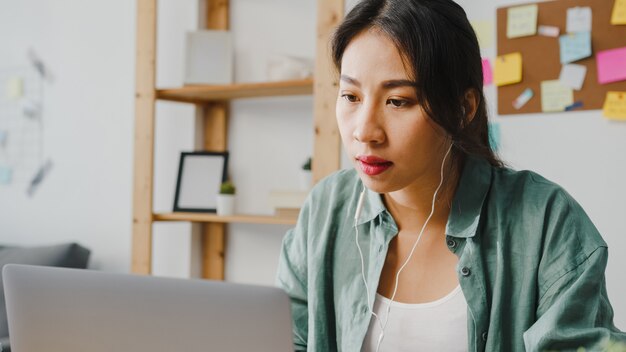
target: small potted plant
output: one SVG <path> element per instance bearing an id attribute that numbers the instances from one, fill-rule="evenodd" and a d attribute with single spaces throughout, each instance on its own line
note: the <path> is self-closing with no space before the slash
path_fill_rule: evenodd
<path id="1" fill-rule="evenodd" d="M 312 182 L 312 173 L 311 171 L 312 159 L 310 156 L 302 166 L 301 177 L 301 186 L 303 190 L 308 190 L 311 188 Z"/>
<path id="2" fill-rule="evenodd" d="M 217 197 L 217 214 L 221 216 L 227 216 L 235 214 L 235 195 L 236 189 L 234 185 L 231 181 L 227 181 L 222 183 L 220 187 L 220 191 Z"/>

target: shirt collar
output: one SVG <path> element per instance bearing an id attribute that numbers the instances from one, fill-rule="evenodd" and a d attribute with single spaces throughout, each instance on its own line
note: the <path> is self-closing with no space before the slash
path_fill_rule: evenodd
<path id="1" fill-rule="evenodd" d="M 363 224 L 373 220 L 380 214 L 386 211 L 386 208 L 384 204 L 382 199 L 382 195 L 369 189 L 370 188 L 365 187 L 365 196 L 363 207 L 360 215 L 357 221 L 357 225 Z"/>
<path id="2" fill-rule="evenodd" d="M 446 227 L 446 235 L 465 238 L 474 236 L 476 232 L 480 217 L 482 207 L 491 182 L 491 167 L 487 161 L 478 157 L 468 156 L 453 200 L 452 206 Z M 362 210 L 356 225 L 363 224 L 373 220 L 382 213 L 387 211 L 382 199 L 382 195 L 367 188 L 364 189 L 366 193 Z"/>
<path id="3" fill-rule="evenodd" d="M 453 201 L 446 228 L 446 234 L 450 236 L 463 238 L 474 237 L 479 223 L 482 207 L 491 184 L 492 168 L 490 164 L 483 158 L 468 156 L 465 163 Z"/>

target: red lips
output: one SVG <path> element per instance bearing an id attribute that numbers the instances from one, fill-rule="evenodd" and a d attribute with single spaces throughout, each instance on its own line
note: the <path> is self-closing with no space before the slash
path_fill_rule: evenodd
<path id="1" fill-rule="evenodd" d="M 387 160 L 371 155 L 361 155 L 356 158 L 359 162 L 362 171 L 366 174 L 370 176 L 374 176 L 382 173 L 391 167 L 393 163 Z"/>

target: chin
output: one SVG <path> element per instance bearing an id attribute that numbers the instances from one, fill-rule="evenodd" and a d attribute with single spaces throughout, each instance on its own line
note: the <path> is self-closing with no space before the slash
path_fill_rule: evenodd
<path id="1" fill-rule="evenodd" d="M 370 176 L 364 174 L 360 171 L 357 171 L 360 178 L 365 187 L 374 192 L 381 194 L 392 192 L 398 190 L 389 183 L 385 181 L 381 180 L 377 180 Z"/>

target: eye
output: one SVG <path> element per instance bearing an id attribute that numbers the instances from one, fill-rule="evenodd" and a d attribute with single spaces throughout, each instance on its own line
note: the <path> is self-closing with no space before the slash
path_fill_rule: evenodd
<path id="1" fill-rule="evenodd" d="M 349 102 L 353 103 L 357 101 L 357 97 L 355 95 L 349 94 L 342 94 L 341 97 Z"/>
<path id="2" fill-rule="evenodd" d="M 400 99 L 388 99 L 387 101 L 388 105 L 389 103 L 394 106 L 392 107 L 398 108 L 407 106 L 410 102 L 408 100 Z"/>

